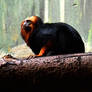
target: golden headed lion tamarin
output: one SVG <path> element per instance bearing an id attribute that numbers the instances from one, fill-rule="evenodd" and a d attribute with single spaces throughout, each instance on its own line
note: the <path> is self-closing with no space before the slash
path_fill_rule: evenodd
<path id="1" fill-rule="evenodd" d="M 23 21 L 22 20 L 21 27 L 21 35 L 23 39 L 26 43 L 32 50 L 36 55 L 37 56 L 48 56 L 53 55 L 66 54 L 81 53 L 85 52 L 85 49 L 84 44 L 82 40 L 82 39 L 77 31 L 71 26 L 65 23 L 43 23 L 42 19 L 40 17 L 36 16 L 33 16 L 28 18 Z"/>

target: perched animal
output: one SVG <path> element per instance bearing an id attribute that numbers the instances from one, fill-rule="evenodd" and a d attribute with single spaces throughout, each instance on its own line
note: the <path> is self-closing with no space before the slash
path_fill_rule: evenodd
<path id="1" fill-rule="evenodd" d="M 80 53 L 84 53 L 85 51 L 84 43 L 83 43 L 82 39 L 77 31 L 71 26 L 65 23 L 43 23 L 42 19 L 40 17 L 36 16 L 33 16 L 28 18 L 23 21 L 22 20 L 21 27 L 21 35 L 24 40 L 26 43 L 32 50 L 36 55 L 37 56 L 48 56 L 52 55 L 67 54 Z"/>

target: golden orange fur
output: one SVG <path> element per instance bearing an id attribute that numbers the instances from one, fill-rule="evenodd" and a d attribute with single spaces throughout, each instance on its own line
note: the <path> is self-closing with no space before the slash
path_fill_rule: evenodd
<path id="1" fill-rule="evenodd" d="M 28 46 L 29 46 L 28 40 L 30 35 L 31 35 L 34 29 L 34 24 L 38 21 L 38 17 L 37 16 L 34 16 L 26 18 L 23 22 L 22 20 L 21 27 L 21 33 L 24 39 Z M 23 25 L 26 20 L 31 20 L 33 23 L 29 25 L 31 27 L 31 31 L 28 32 L 24 31 L 23 26 Z"/>

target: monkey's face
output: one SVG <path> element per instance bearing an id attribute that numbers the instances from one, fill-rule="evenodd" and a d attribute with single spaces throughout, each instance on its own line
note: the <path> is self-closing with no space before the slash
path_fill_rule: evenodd
<path id="1" fill-rule="evenodd" d="M 27 19 L 23 21 L 21 26 L 21 30 L 22 28 L 24 32 L 25 30 L 26 33 L 31 32 L 34 30 L 34 24 L 35 26 L 34 22 L 33 22 L 29 19 Z"/>
<path id="2" fill-rule="evenodd" d="M 32 31 L 34 27 L 34 23 L 30 20 L 25 20 L 23 24 L 23 29 L 27 32 Z"/>
<path id="3" fill-rule="evenodd" d="M 33 32 L 33 30 L 34 32 L 36 28 L 43 23 L 40 17 L 34 16 L 30 17 L 29 17 L 23 21 L 22 20 L 21 27 L 21 35 L 23 39 L 24 39 L 27 44 L 28 42 L 28 40 L 31 35 Z"/>
<path id="4" fill-rule="evenodd" d="M 22 20 L 21 27 L 21 35 L 25 42 L 28 44 L 28 40 L 34 30 L 34 23 L 29 19 L 31 18 L 29 18 L 25 19 L 23 22 Z"/>
<path id="5" fill-rule="evenodd" d="M 21 25 L 22 29 L 26 31 L 27 32 L 32 31 L 33 33 L 33 30 L 43 23 L 40 17 L 34 16 L 30 17 L 29 17 L 24 20 Z"/>

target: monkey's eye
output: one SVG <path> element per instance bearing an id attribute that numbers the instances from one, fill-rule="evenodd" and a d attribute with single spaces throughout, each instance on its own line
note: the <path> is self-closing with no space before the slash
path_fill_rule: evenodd
<path id="1" fill-rule="evenodd" d="M 32 21 L 28 20 L 25 21 L 29 24 L 32 24 Z"/>

